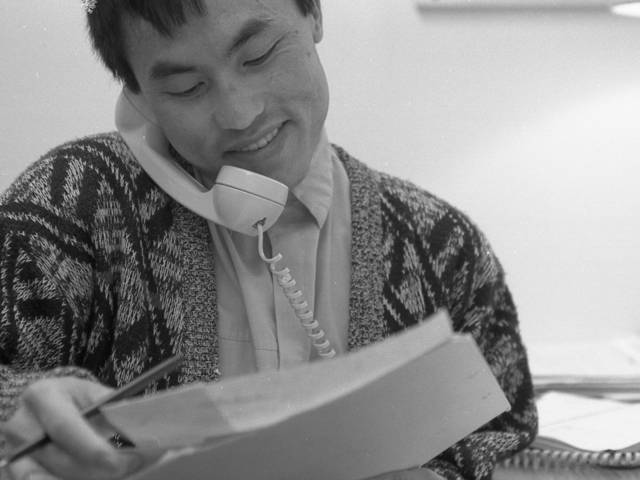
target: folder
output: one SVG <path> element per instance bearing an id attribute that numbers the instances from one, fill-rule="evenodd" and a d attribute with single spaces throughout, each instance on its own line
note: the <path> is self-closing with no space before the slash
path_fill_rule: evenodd
<path id="1" fill-rule="evenodd" d="M 106 406 L 102 413 L 114 427 L 141 449 L 166 451 L 160 461 L 130 478 L 137 480 L 172 480 L 183 477 L 192 480 L 256 478 L 275 480 L 356 480 L 424 464 L 460 439 L 509 408 L 509 404 L 471 336 L 452 333 L 447 313 L 442 311 L 418 325 L 378 343 L 337 358 L 315 362 L 284 370 L 225 379 L 211 384 L 195 384 L 137 399 L 131 399 Z"/>

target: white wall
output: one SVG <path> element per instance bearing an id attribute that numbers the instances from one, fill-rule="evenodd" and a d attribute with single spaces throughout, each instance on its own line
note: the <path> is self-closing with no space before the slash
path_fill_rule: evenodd
<path id="1" fill-rule="evenodd" d="M 615 336 L 619 330 L 640 331 L 640 286 L 637 280 L 640 267 L 640 195 L 636 192 L 640 173 L 640 20 L 623 19 L 604 14 L 533 14 L 419 15 L 411 2 L 385 1 L 357 0 L 342 2 L 324 2 L 328 28 L 324 47 L 333 84 L 332 136 L 372 163 L 425 186 L 468 212 L 485 230 L 505 266 L 520 311 L 525 338 L 533 341 L 554 338 Z"/>
<path id="2" fill-rule="evenodd" d="M 2 61 L 0 84 L 0 190 L 4 190 L 10 182 L 25 166 L 56 145 L 87 133 L 113 129 L 111 106 L 119 89 L 92 54 L 86 37 L 80 0 L 0 0 L 0 57 Z"/>
<path id="3" fill-rule="evenodd" d="M 370 164 L 413 180 L 467 211 L 486 232 L 505 267 L 520 310 L 525 340 L 535 341 L 574 335 L 583 339 L 617 335 L 619 331 L 639 331 L 640 295 L 636 272 L 640 271 L 640 220 L 636 219 L 640 200 L 635 188 L 640 171 L 640 134 L 640 20 L 617 19 L 603 14 L 418 15 L 411 0 L 324 0 L 325 40 L 321 48 L 332 86 L 332 109 L 329 121 L 330 137 Z M 24 165 L 58 142 L 84 134 L 112 128 L 111 109 L 118 89 L 92 57 L 86 43 L 78 0 L 2 0 L 0 7 L 0 50 L 5 61 L 0 81 L 0 152 L 0 191 Z"/>

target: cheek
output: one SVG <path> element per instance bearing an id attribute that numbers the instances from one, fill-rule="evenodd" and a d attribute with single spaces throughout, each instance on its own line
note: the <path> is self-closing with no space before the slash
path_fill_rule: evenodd
<path id="1" fill-rule="evenodd" d="M 322 100 L 326 97 L 326 79 L 315 50 L 311 47 L 306 49 L 292 49 L 284 54 L 276 72 L 271 75 L 270 79 L 272 91 L 277 92 L 281 98 L 312 104 Z"/>
<path id="2" fill-rule="evenodd" d="M 309 57 L 307 63 L 305 83 L 306 83 L 306 91 L 307 95 L 306 100 L 308 107 L 308 114 L 312 122 L 323 124 L 326 118 L 329 100 L 328 87 L 327 80 L 323 69 L 315 51 L 309 53 Z"/>
<path id="3" fill-rule="evenodd" d="M 188 161 L 196 165 L 200 164 L 206 147 L 206 129 L 203 122 L 198 120 L 196 115 L 175 116 L 159 115 L 158 120 L 167 138 L 174 148 Z"/>

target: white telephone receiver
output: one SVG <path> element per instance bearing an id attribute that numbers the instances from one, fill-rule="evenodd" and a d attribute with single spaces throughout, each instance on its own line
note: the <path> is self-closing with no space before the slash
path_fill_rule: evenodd
<path id="1" fill-rule="evenodd" d="M 220 170 L 213 187 L 209 190 L 190 175 L 170 156 L 168 142 L 158 126 L 151 121 L 151 116 L 144 108 L 141 102 L 134 102 L 134 94 L 123 89 L 117 101 L 115 117 L 116 127 L 140 164 L 150 177 L 169 195 L 194 213 L 237 232 L 254 236 L 258 234 L 256 226 L 259 222 L 266 231 L 274 224 L 282 212 L 287 200 L 288 189 L 284 184 L 262 175 L 232 166 L 223 166 Z"/>

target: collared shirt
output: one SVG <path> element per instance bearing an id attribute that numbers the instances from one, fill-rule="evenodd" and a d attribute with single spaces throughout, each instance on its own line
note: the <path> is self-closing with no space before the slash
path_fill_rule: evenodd
<path id="1" fill-rule="evenodd" d="M 287 267 L 301 289 L 331 344 L 339 355 L 347 350 L 347 340 L 350 276 L 351 220 L 349 194 L 349 181 L 343 166 L 324 134 L 312 159 L 308 173 L 290 192 L 284 212 L 266 234 L 266 248 L 269 255 L 282 254 L 283 258 L 277 265 L 278 269 Z M 258 253 L 258 240 L 229 230 L 210 221 L 209 226 L 213 237 L 216 272 L 218 313 L 219 365 L 223 376 L 232 376 L 293 366 L 317 357 L 305 329 L 301 326 L 281 288 Z"/>

